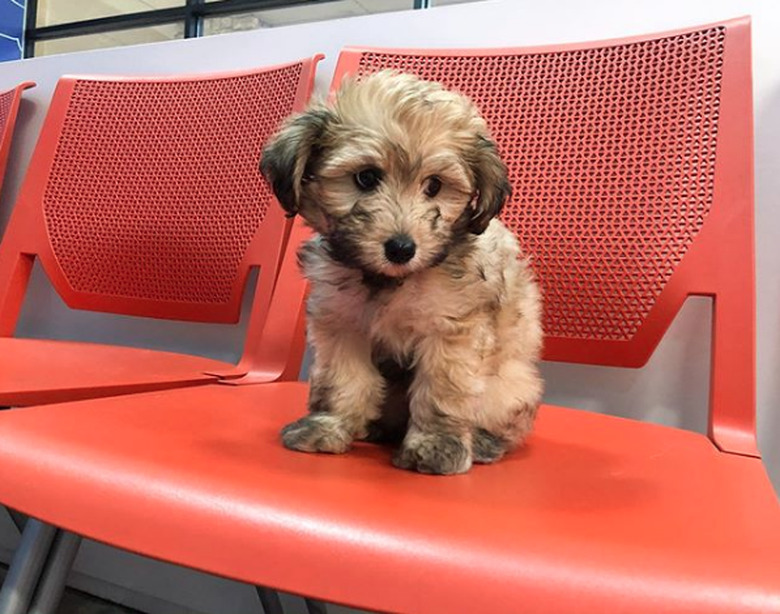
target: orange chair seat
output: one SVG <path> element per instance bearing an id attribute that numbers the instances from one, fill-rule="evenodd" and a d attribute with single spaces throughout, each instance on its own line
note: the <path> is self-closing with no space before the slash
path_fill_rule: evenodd
<path id="1" fill-rule="evenodd" d="M 719 452 L 704 435 L 575 410 L 544 406 L 530 444 L 494 466 L 477 466 L 468 475 L 433 477 L 393 469 L 387 448 L 361 443 L 344 456 L 310 455 L 286 451 L 278 441 L 279 427 L 304 412 L 306 384 L 291 383 L 238 387 L 215 385 L 0 412 L 0 501 L 50 523 L 116 546 L 233 578 L 361 607 L 397 612 L 483 613 L 518 612 L 556 613 L 780 612 L 780 510 L 760 460 Z"/>
<path id="2" fill-rule="evenodd" d="M 216 380 L 206 372 L 223 371 L 233 365 L 200 357 L 167 352 L 88 343 L 0 337 L 0 406 L 52 403 L 82 398 L 90 398 L 204 383 Z"/>

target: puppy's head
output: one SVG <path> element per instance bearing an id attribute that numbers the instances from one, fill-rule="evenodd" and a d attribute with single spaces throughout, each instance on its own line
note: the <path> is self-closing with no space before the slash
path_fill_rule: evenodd
<path id="1" fill-rule="evenodd" d="M 333 257 L 343 263 L 378 276 L 403 277 L 441 262 L 453 246 L 485 230 L 491 219 L 498 215 L 510 191 L 506 169 L 475 106 L 463 96 L 407 74 L 385 71 L 357 80 L 346 80 L 330 105 L 314 104 L 306 112 L 290 118 L 263 151 L 261 168 L 283 207 L 291 215 L 300 214 L 326 241 Z"/>

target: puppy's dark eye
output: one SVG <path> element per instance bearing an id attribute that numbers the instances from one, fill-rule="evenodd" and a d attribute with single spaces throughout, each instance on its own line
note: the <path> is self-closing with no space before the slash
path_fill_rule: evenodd
<path id="1" fill-rule="evenodd" d="M 354 174 L 354 181 L 357 187 L 362 191 L 373 191 L 381 181 L 382 175 L 381 171 L 377 168 L 369 167 Z"/>
<path id="2" fill-rule="evenodd" d="M 424 191 L 425 195 L 430 198 L 434 198 L 440 191 L 442 187 L 442 183 L 441 179 L 437 176 L 432 176 L 428 178 Z"/>

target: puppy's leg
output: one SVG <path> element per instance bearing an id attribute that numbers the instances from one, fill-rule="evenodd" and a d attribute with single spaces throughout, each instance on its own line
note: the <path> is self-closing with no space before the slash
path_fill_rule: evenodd
<path id="1" fill-rule="evenodd" d="M 341 330 L 336 333 L 315 330 L 313 336 L 315 343 L 315 358 L 312 368 L 309 407 L 310 414 L 286 426 L 282 431 L 282 440 L 285 446 L 291 449 L 308 452 L 344 453 L 355 439 L 365 438 L 368 421 L 378 418 L 384 393 L 384 381 L 371 362 L 370 345 L 365 338 L 355 333 Z"/>
<path id="2" fill-rule="evenodd" d="M 420 345 L 415 377 L 410 388 L 410 426 L 402 445 L 392 461 L 397 467 L 433 474 L 456 474 L 468 471 L 472 464 L 472 441 L 474 404 L 481 391 L 482 384 L 478 374 L 478 352 L 474 352 L 473 343 L 467 336 L 461 335 L 453 338 L 431 338 L 423 340 Z"/>
<path id="3" fill-rule="evenodd" d="M 496 374 L 487 377 L 485 391 L 480 402 L 480 410 L 477 414 L 477 426 L 473 433 L 473 457 L 475 463 L 491 463 L 499 460 L 507 452 L 517 446 L 522 444 L 531 431 L 543 392 L 543 384 L 536 363 L 520 352 L 515 351 L 512 356 L 504 359 Z M 521 338 L 518 334 L 511 339 Z"/>

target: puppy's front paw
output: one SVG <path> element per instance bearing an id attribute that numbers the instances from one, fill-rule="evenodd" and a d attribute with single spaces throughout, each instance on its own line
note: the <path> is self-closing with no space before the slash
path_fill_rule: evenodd
<path id="1" fill-rule="evenodd" d="M 398 468 L 413 470 L 428 474 L 448 475 L 468 472 L 472 463 L 471 452 L 460 436 L 449 433 L 409 433 L 403 443 L 401 447 L 393 457 L 393 464 Z"/>
<path id="2" fill-rule="evenodd" d="M 281 432 L 283 445 L 289 449 L 306 452 L 321 452 L 337 454 L 347 452 L 352 442 L 352 436 L 339 419 L 332 415 L 321 413 L 316 413 L 304 417 L 284 427 Z"/>

